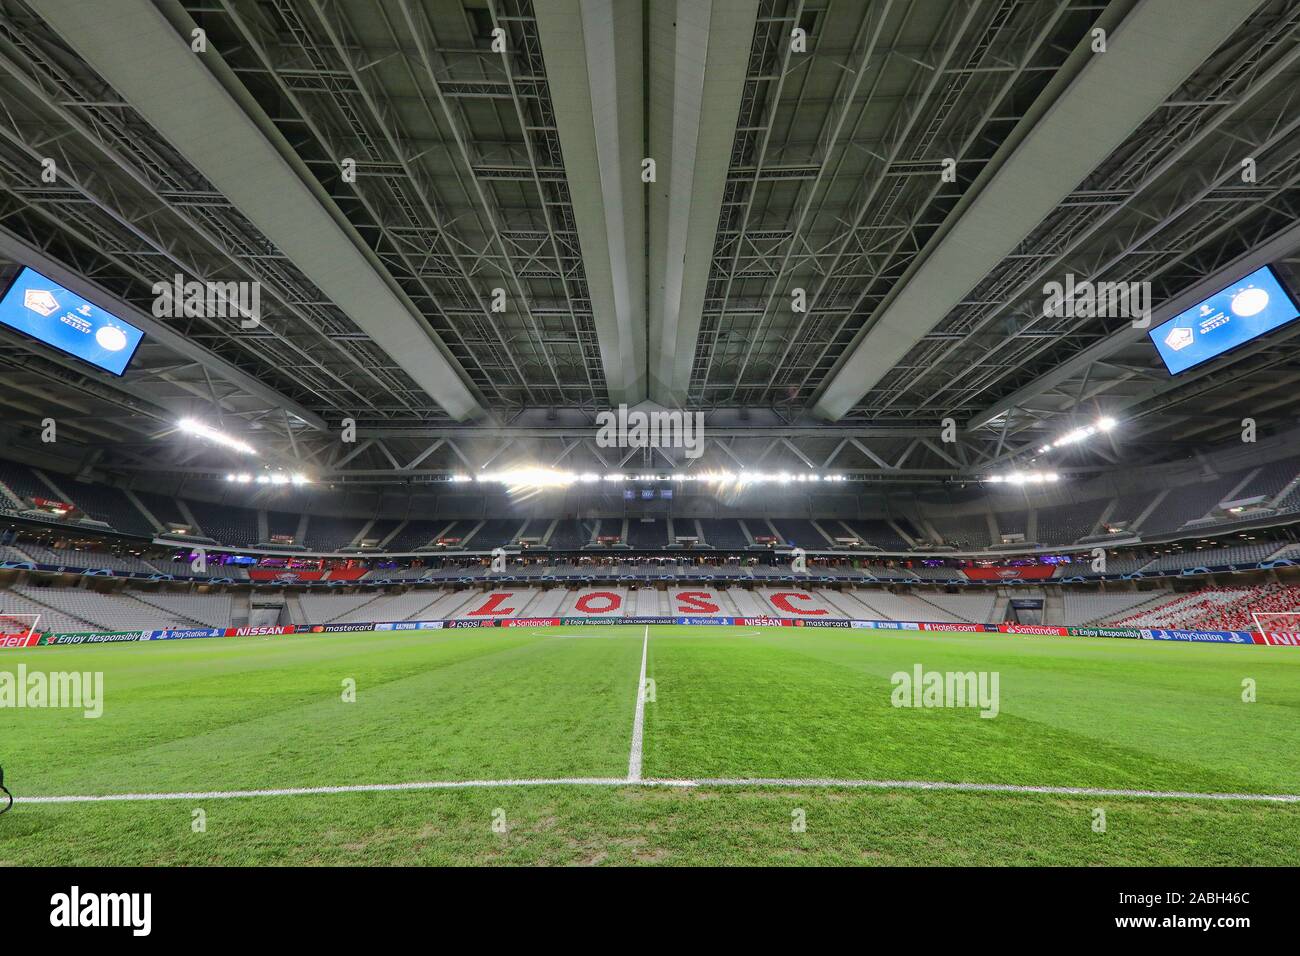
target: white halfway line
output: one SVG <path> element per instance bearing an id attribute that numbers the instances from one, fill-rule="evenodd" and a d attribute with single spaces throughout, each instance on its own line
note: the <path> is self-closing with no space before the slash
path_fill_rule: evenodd
<path id="1" fill-rule="evenodd" d="M 486 779 L 458 781 L 433 781 L 387 784 L 370 784 L 245 790 L 54 796 L 18 796 L 14 802 L 22 804 L 45 804 L 220 799 L 381 792 L 559 786 L 617 787 L 636 786 L 670 788 L 714 788 L 775 787 L 945 791 L 1195 800 L 1300 803 L 1300 794 L 1217 793 L 959 782 L 820 778 L 738 778 L 640 779 L 633 781 L 618 777 L 570 777 L 564 778 Z"/>
<path id="2" fill-rule="evenodd" d="M 642 777 L 642 763 L 644 728 L 644 711 L 646 691 L 646 675 L 649 627 L 645 625 L 642 654 L 629 760 L 627 782 L 639 782 Z"/>

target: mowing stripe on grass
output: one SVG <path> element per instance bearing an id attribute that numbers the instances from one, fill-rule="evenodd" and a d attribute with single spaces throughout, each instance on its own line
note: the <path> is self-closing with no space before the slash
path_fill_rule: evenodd
<path id="1" fill-rule="evenodd" d="M 389 784 L 369 784 L 248 790 L 53 796 L 19 796 L 14 801 L 19 804 L 50 804 L 112 802 L 200 800 L 402 791 L 480 789 L 541 786 L 592 787 L 730 788 L 765 787 L 834 789 L 928 790 L 965 792 L 1171 799 L 1289 803 L 1300 803 L 1300 794 L 1215 793 L 1076 787 L 926 781 L 817 778 L 758 778 L 630 779 L 611 777 L 574 777 L 449 781 L 431 781 Z"/>
<path id="2" fill-rule="evenodd" d="M 645 691 L 649 628 L 647 624 L 644 632 L 643 647 L 632 736 L 627 780 L 632 782 L 641 781 L 644 726 Z"/>

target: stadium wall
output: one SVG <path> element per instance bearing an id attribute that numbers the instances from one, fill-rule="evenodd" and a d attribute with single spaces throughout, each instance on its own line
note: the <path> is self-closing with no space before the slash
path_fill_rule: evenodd
<path id="1" fill-rule="evenodd" d="M 257 636 L 270 637 L 311 634 L 366 633 L 500 627 L 545 627 L 601 624 L 644 625 L 798 627 L 828 627 L 850 629 L 879 629 L 895 631 L 1091 637 L 1186 642 L 1300 647 L 1300 634 L 1295 633 L 1159 629 L 963 624 L 948 622 L 908 622 L 849 619 L 808 619 L 771 617 L 701 618 L 682 616 L 608 618 L 586 617 L 463 619 L 309 625 L 289 625 L 169 630 L 14 634 L 0 634 L 0 650 L 33 647 Z"/>

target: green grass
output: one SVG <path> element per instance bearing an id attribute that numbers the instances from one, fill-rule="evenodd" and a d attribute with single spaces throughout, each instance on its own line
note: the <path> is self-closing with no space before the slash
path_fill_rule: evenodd
<path id="1" fill-rule="evenodd" d="M 655 681 L 655 701 L 646 705 L 644 777 L 667 779 L 779 777 L 914 780 L 1211 792 L 1300 793 L 1300 655 L 1289 649 L 1092 639 L 793 628 L 694 628 L 651 627 L 647 675 Z M 105 715 L 93 721 L 72 710 L 0 709 L 0 757 L 10 787 L 21 796 L 225 790 L 483 779 L 625 776 L 644 628 L 593 626 L 206 640 L 5 651 L 0 668 L 104 672 Z M 621 863 L 1300 864 L 1300 805 L 1137 798 L 802 788 L 547 787 L 20 806 L 0 818 L 0 864 Z M 974 709 L 894 708 L 890 675 L 918 664 L 931 671 L 997 671 L 1001 712 L 986 720 Z M 1256 681 L 1258 701 L 1241 701 L 1244 678 Z M 207 832 L 191 832 L 194 809 L 207 813 Z M 795 809 L 806 814 L 807 832 L 790 830 Z M 356 681 L 356 703 L 342 700 L 344 680 Z M 1106 833 L 1091 827 L 1098 806 L 1106 811 Z M 496 809 L 504 813 L 505 833 L 492 827 Z"/>

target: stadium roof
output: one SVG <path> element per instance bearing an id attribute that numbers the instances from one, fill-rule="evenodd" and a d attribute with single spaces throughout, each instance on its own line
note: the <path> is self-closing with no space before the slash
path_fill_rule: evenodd
<path id="1" fill-rule="evenodd" d="M 242 436 L 274 462 L 340 481 L 418 480 L 526 462 L 571 469 L 793 468 L 925 481 L 987 472 L 1099 415 L 1123 426 L 1061 462 L 1085 470 L 1183 456 L 1236 437 L 1246 415 L 1273 432 L 1296 425 L 1300 322 L 1175 378 L 1131 319 L 1044 315 L 1044 284 L 1062 278 L 1151 283 L 1153 326 L 1266 263 L 1300 290 L 1300 7 L 1282 0 L 1174 0 L 929 2 L 582 0 L 0 0 L 0 283 L 26 264 L 145 330 L 144 344 L 124 377 L 117 378 L 0 329 L 0 427 L 11 449 L 39 445 L 40 421 L 53 416 L 81 462 L 110 471 L 218 475 L 232 466 L 224 451 L 171 433 L 189 415 Z M 598 411 L 641 403 L 704 413 L 709 446 L 698 460 L 659 450 L 604 450 L 593 441 Z M 260 324 L 213 316 L 155 317 L 153 285 L 184 279 L 260 284 Z M 357 442 L 339 441 L 344 419 L 357 422 Z M 958 425 L 958 441 L 940 439 L 946 419 Z"/>

